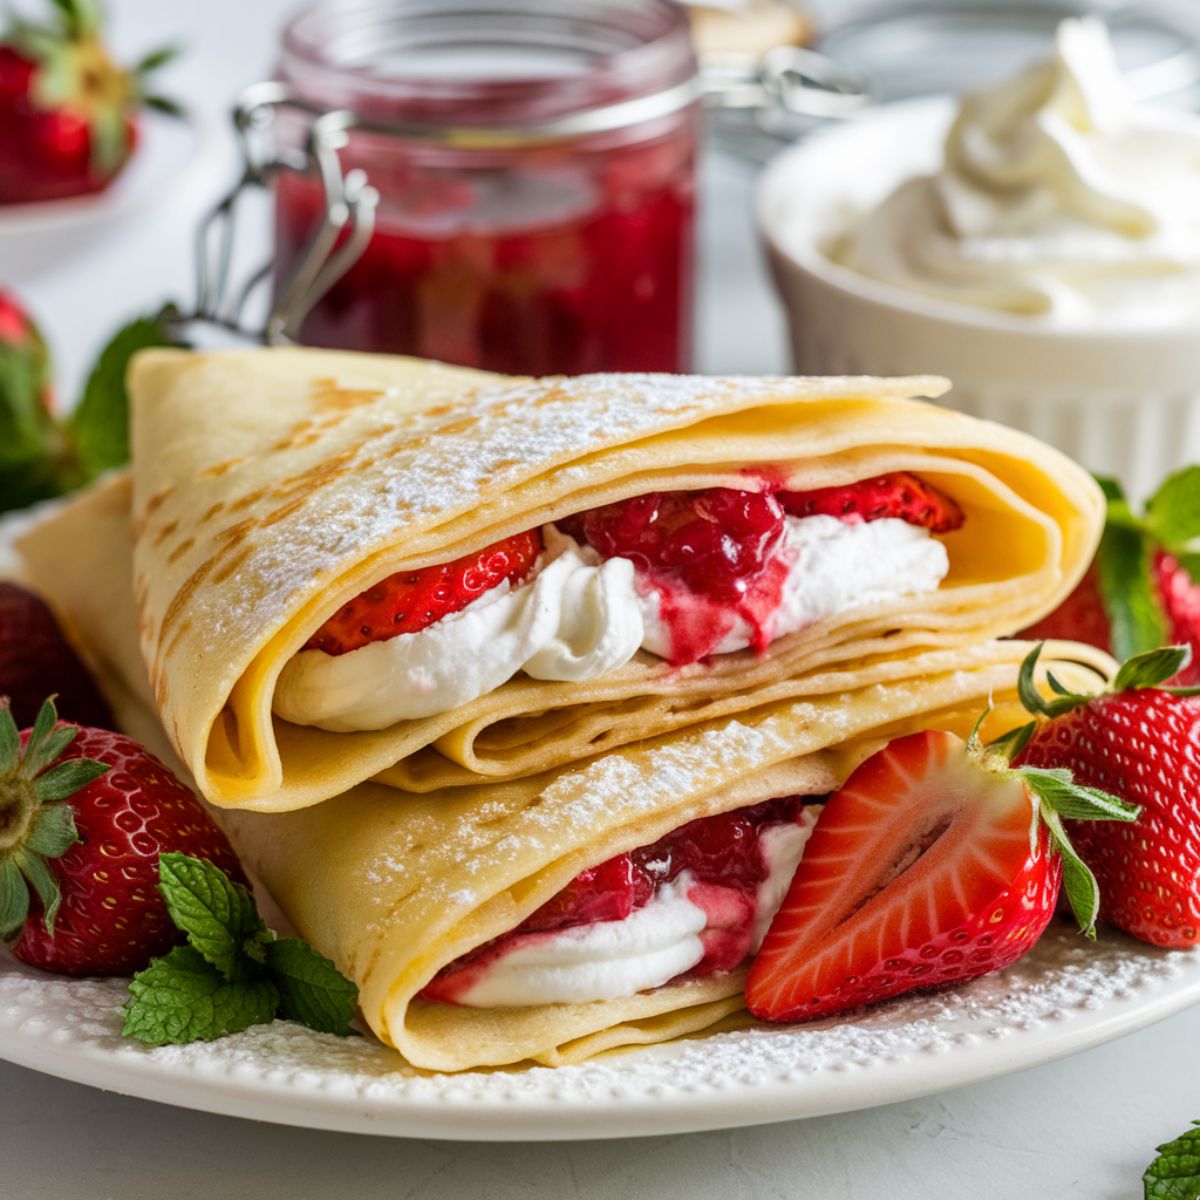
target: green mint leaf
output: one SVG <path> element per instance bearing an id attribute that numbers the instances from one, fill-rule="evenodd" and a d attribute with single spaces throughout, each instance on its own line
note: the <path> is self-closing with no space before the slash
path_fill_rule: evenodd
<path id="1" fill-rule="evenodd" d="M 76 758 L 60 763 L 38 776 L 34 783 L 35 790 L 41 802 L 46 803 L 67 799 L 85 786 L 110 770 L 110 765 L 98 761 L 84 758 Z"/>
<path id="2" fill-rule="evenodd" d="M 1090 939 L 1095 939 L 1095 925 L 1099 915 L 1100 897 L 1098 884 L 1092 872 L 1079 856 L 1068 837 L 1057 812 L 1043 807 L 1041 816 L 1063 861 L 1063 887 L 1072 910 L 1079 924 L 1080 932 Z"/>
<path id="3" fill-rule="evenodd" d="M 118 331 L 104 348 L 90 374 L 81 401 L 69 419 L 68 430 L 86 480 L 91 480 L 106 470 L 125 465 L 129 457 L 129 405 L 125 382 L 127 369 L 132 356 L 142 349 L 175 345 L 163 314 L 154 317 L 135 320 Z"/>
<path id="4" fill-rule="evenodd" d="M 179 946 L 134 976 L 129 986 L 130 998 L 124 1007 L 123 1034 L 150 1045 L 181 1044 L 198 1040 L 212 1040 L 274 1019 L 281 998 L 274 984 L 268 979 L 229 981 L 192 946 Z"/>
<path id="5" fill-rule="evenodd" d="M 28 849 L 47 858 L 58 858 L 80 840 L 76 828 L 74 807 L 65 803 L 56 803 L 39 808 L 32 828 L 25 844 Z"/>
<path id="6" fill-rule="evenodd" d="M 1158 1155 L 1143 1174 L 1144 1200 L 1195 1200 L 1200 1194 L 1200 1128 L 1192 1128 L 1177 1138 L 1157 1147 Z M 1200 1126 L 1200 1121 L 1192 1121 L 1193 1126 Z"/>
<path id="7" fill-rule="evenodd" d="M 233 882 L 216 866 L 206 861 L 175 852 L 159 855 L 159 887 L 173 923 L 186 934 L 192 947 L 227 980 L 241 980 L 255 973 L 255 966 L 244 954 L 245 943 L 263 932 L 265 928 L 247 888 Z"/>
<path id="8" fill-rule="evenodd" d="M 1185 645 L 1163 646 L 1136 655 L 1123 662 L 1111 686 L 1113 692 L 1155 687 L 1169 679 L 1187 666 L 1191 660 L 1191 649 Z"/>
<path id="9" fill-rule="evenodd" d="M 0 939 L 7 941 L 16 935 L 21 929 L 28 915 L 29 905 L 29 889 L 17 864 L 10 856 L 0 861 Z"/>
<path id="10" fill-rule="evenodd" d="M 1146 522 L 1156 538 L 1171 551 L 1195 551 L 1200 544 L 1200 464 L 1181 469 L 1169 476 L 1146 505 Z"/>
<path id="11" fill-rule="evenodd" d="M 1110 625 L 1113 656 L 1120 661 L 1162 645 L 1166 638 L 1166 630 L 1151 572 L 1151 538 L 1135 524 L 1130 527 L 1114 519 L 1114 513 L 1121 513 L 1123 505 L 1115 503 L 1109 506 L 1109 519 L 1096 556 L 1096 567 L 1101 594 Z"/>
<path id="12" fill-rule="evenodd" d="M 1062 818 L 1078 820 L 1112 820 L 1129 823 L 1137 820 L 1142 809 L 1117 796 L 1099 789 L 1077 783 L 1068 769 L 1024 767 L 1017 772 L 1050 809 Z"/>
<path id="13" fill-rule="evenodd" d="M 281 996 L 281 1016 L 319 1031 L 345 1036 L 355 1034 L 350 1024 L 357 1008 L 358 988 L 341 974 L 333 963 L 300 939 L 279 939 L 267 947 L 267 964 Z"/>

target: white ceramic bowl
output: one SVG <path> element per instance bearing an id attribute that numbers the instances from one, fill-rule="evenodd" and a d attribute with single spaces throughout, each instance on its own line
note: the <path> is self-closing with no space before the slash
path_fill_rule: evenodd
<path id="1" fill-rule="evenodd" d="M 845 228 L 850 216 L 877 203 L 905 177 L 937 169 L 954 106 L 948 98 L 887 105 L 859 120 L 822 131 L 780 155 L 765 172 L 757 194 L 757 216 L 775 282 L 785 305 L 796 369 L 803 374 L 943 374 L 955 384 L 944 402 L 965 412 L 1019 428 L 1057 446 L 1093 471 L 1119 477 L 1134 495 L 1147 495 L 1170 470 L 1200 459 L 1200 325 L 1159 330 L 1062 331 L 1030 318 L 942 301 L 871 280 L 831 261 L 822 249 Z"/>

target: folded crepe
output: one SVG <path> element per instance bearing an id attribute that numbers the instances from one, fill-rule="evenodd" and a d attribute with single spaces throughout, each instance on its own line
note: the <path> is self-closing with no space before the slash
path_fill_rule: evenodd
<path id="1" fill-rule="evenodd" d="M 744 1020 L 742 961 L 708 975 L 666 970 L 647 987 L 647 956 L 677 953 L 680 940 L 662 936 L 663 909 L 656 910 L 658 926 L 622 942 L 557 943 L 522 931 L 579 880 L 628 854 L 657 862 L 664 841 L 688 825 L 738 811 L 766 813 L 767 830 L 811 828 L 812 801 L 835 788 L 866 755 L 890 738 L 925 727 L 967 732 L 986 705 L 993 705 L 985 735 L 1006 730 L 1022 718 L 1014 697 L 1018 667 L 1030 647 L 1021 642 L 994 642 L 939 653 L 940 668 L 912 678 L 766 705 L 532 777 L 404 796 L 378 783 L 364 783 L 319 805 L 276 814 L 214 809 L 252 876 L 262 883 L 297 930 L 359 984 L 362 1015 L 375 1033 L 416 1067 L 450 1071 L 523 1062 L 570 1063 L 619 1047 L 660 1042 Z M 111 544 L 105 529 L 127 520 L 128 485 L 119 481 L 94 491 L 70 509 L 74 521 L 85 512 L 93 537 L 80 539 L 70 569 L 54 577 L 40 571 L 41 584 L 80 648 L 91 659 L 122 726 L 187 777 L 147 697 L 132 591 L 110 567 Z M 1108 656 L 1090 647 L 1050 642 L 1039 665 L 1073 690 L 1096 689 L 1114 668 Z M 525 937 L 521 952 L 498 958 L 509 970 L 498 993 L 490 970 L 498 939 Z M 672 900 L 671 921 L 679 917 L 679 896 L 665 896 L 669 883 L 638 911 L 645 917 L 655 900 Z M 736 837 L 720 834 L 719 856 L 736 853 Z M 580 999 L 599 979 L 602 997 Z M 804 843 L 792 843 L 792 864 Z"/>
<path id="2" fill-rule="evenodd" d="M 470 981 L 472 958 L 524 925 L 586 872 L 658 842 L 689 823 L 795 796 L 819 800 L 886 739 L 927 727 L 966 733 L 986 704 L 994 705 L 985 735 L 1006 730 L 1022 718 L 1012 696 L 1025 643 L 999 641 L 976 649 L 958 670 L 915 680 L 783 704 L 675 733 L 535 778 L 485 783 L 400 799 L 392 788 L 368 782 L 320 805 L 278 814 L 214 810 L 252 876 L 262 883 L 296 929 L 359 985 L 361 1013 L 375 1034 L 419 1069 L 454 1071 L 532 1061 L 557 1066 L 619 1048 L 664 1042 L 702 1031 L 750 1023 L 743 1004 L 744 965 L 696 978 L 685 972 L 658 985 L 595 999 L 563 999 L 563 988 L 619 987 L 626 971 L 641 971 L 647 954 L 676 952 L 677 942 L 652 927 L 626 945 L 565 940 L 547 955 L 544 940 L 507 979 L 504 1004 L 468 994 L 462 1002 L 448 1002 L 437 987 L 463 961 Z M 1074 690 L 1097 689 L 1113 664 L 1092 648 L 1050 643 L 1041 664 Z M 103 677 L 123 727 L 183 771 L 153 714 L 117 677 Z"/>
<path id="3" fill-rule="evenodd" d="M 1103 504 L 1093 480 L 1056 452 L 1021 434 L 910 399 L 944 390 L 939 379 L 711 379 L 636 375 L 518 381 L 399 358 L 293 350 L 208 354 L 156 350 L 138 356 L 130 376 L 133 413 L 132 521 L 119 483 L 35 534 L 25 548 L 43 585 L 63 577 L 65 564 L 97 552 L 90 504 L 108 505 L 102 554 L 120 577 L 132 545 L 140 646 L 154 702 L 173 745 L 208 799 L 218 806 L 281 812 L 320 802 L 370 777 L 414 792 L 540 774 L 615 747 L 786 699 L 812 698 L 935 671 L 945 651 L 1013 632 L 1051 610 L 1075 583 L 1095 550 Z M 786 563 L 826 573 L 799 601 L 847 586 L 846 539 L 858 545 L 852 570 L 867 573 L 862 595 L 833 599 L 785 636 L 706 655 L 681 667 L 674 649 L 649 652 L 656 613 L 668 622 L 668 595 L 649 591 L 628 557 L 603 557 L 563 531 L 578 533 L 579 514 L 648 494 L 723 488 L 744 492 L 809 493 L 901 473 L 935 490 L 961 518 L 961 526 L 934 533 L 896 520 L 840 522 L 827 514 L 808 519 L 806 542 Z M 336 656 L 320 648 L 323 631 L 348 622 L 386 583 L 463 557 L 522 537 L 542 544 L 532 579 L 506 578 L 477 603 L 418 632 L 387 638 Z"/>

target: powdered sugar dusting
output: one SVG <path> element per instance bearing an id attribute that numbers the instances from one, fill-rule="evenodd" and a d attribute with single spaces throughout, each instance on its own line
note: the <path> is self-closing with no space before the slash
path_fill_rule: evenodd
<path id="1" fill-rule="evenodd" d="M 378 402 L 354 410 L 316 444 L 301 437 L 282 453 L 276 444 L 261 447 L 262 457 L 274 456 L 271 471 L 277 486 L 264 503 L 279 505 L 266 522 L 250 525 L 231 519 L 212 531 L 218 554 L 237 560 L 226 575 L 220 561 L 173 617 L 188 615 L 205 649 L 216 649 L 227 636 L 257 638 L 281 625 L 291 602 L 313 579 L 334 576 L 360 555 L 386 544 L 416 522 L 447 518 L 472 508 L 483 488 L 505 490 L 589 452 L 788 394 L 781 380 L 768 378 L 711 378 L 634 374 L 585 376 L 568 381 L 549 379 L 490 386 L 441 408 L 411 413 L 382 395 Z M 206 487 L 227 502 L 240 466 L 223 478 L 185 480 L 188 512 L 177 511 L 174 495 L 149 516 L 142 546 L 157 545 L 169 556 L 193 531 L 195 511 L 204 511 Z M 213 542 L 200 538 L 178 556 L 183 563 L 199 569 L 212 554 Z M 140 565 L 154 586 L 153 560 L 139 556 Z M 320 503 L 293 503 L 306 492 L 320 494 Z M 222 536 L 227 529 L 236 551 L 223 549 Z M 156 606 L 165 610 L 175 597 L 164 595 Z"/>
<path id="2" fill-rule="evenodd" d="M 1026 958 L 1004 972 L 943 993 L 905 997 L 842 1021 L 717 1034 L 568 1067 L 421 1075 L 370 1036 L 343 1040 L 279 1021 L 212 1043 L 150 1049 L 119 1037 L 124 982 L 117 980 L 67 980 L 38 973 L 7 958 L 0 960 L 0 1055 L 92 1078 L 98 1061 L 112 1074 L 106 1085 L 152 1096 L 170 1091 L 179 1101 L 220 1110 L 230 1105 L 230 1084 L 258 1116 L 374 1132 L 431 1133 L 447 1137 L 545 1137 L 568 1128 L 572 1137 L 647 1133 L 847 1110 L 894 1096 L 932 1093 L 966 1080 L 1028 1065 L 1145 1024 L 1200 997 L 1200 956 L 1155 950 L 1111 933 L 1089 945 L 1065 925 L 1055 925 Z M 739 1100 L 755 1103 L 754 1111 L 739 1116 Z M 496 1115 L 495 1128 L 479 1124 Z"/>

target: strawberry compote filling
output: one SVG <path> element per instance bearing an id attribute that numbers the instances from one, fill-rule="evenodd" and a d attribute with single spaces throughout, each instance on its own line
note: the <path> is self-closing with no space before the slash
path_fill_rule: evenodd
<path id="1" fill-rule="evenodd" d="M 648 846 L 624 853 L 586 870 L 510 932 L 475 949 L 442 970 L 421 993 L 425 1000 L 477 1006 L 580 1002 L 630 994 L 680 978 L 700 978 L 734 970 L 752 954 L 783 897 L 820 809 L 807 797 L 792 796 L 690 822 Z M 646 929 L 659 917 L 663 931 L 683 913 L 677 936 L 656 937 Z"/>
<path id="2" fill-rule="evenodd" d="M 340 732 L 375 730 L 451 711 L 495 690 L 520 673 L 547 682 L 583 683 L 623 668 L 641 651 L 679 667 L 743 650 L 762 655 L 773 641 L 854 608 L 891 603 L 937 590 L 950 568 L 949 552 L 936 536 L 961 526 L 964 517 L 954 502 L 914 475 L 894 473 L 840 487 L 798 493 L 764 477 L 760 491 L 723 488 L 647 494 L 589 510 L 504 539 L 445 564 L 390 575 L 350 600 L 326 620 L 282 670 L 273 699 L 274 713 L 288 722 Z"/>

